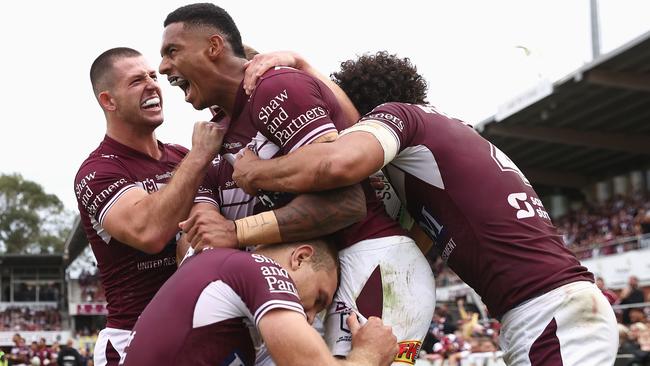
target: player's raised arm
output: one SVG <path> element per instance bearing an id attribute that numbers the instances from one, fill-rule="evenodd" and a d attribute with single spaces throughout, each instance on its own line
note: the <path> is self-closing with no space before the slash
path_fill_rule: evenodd
<path id="1" fill-rule="evenodd" d="M 297 193 L 326 190 L 358 183 L 381 168 L 384 164 L 384 152 L 382 145 L 376 137 L 369 133 L 358 131 L 340 136 L 336 141 L 328 143 L 313 144 L 299 148 L 291 154 L 270 160 L 261 160 L 251 153 L 246 153 L 235 162 L 233 178 L 241 188 L 250 193 L 254 193 L 259 189 Z"/>
<path id="2" fill-rule="evenodd" d="M 178 231 L 178 222 L 186 218 L 194 203 L 192 199 L 195 195 L 204 177 L 205 170 L 220 147 L 220 140 L 221 132 L 216 124 L 208 122 L 200 122 L 195 125 L 193 137 L 193 148 L 175 170 L 173 177 L 167 185 L 158 191 L 150 194 L 144 189 L 128 189 L 112 203 L 106 204 L 100 219 L 108 233 L 122 242 L 149 254 L 159 252 Z"/>

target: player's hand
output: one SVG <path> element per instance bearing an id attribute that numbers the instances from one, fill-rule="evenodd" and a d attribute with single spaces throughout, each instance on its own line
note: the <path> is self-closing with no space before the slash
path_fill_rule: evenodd
<path id="1" fill-rule="evenodd" d="M 397 340 L 392 331 L 392 326 L 384 325 L 381 319 L 376 317 L 370 317 L 362 327 L 359 323 L 356 315 L 353 311 L 347 319 L 347 323 L 352 335 L 352 350 L 348 357 L 351 361 L 356 360 L 365 360 L 368 364 L 379 365 L 390 365 L 393 361 L 398 350 Z"/>
<path id="2" fill-rule="evenodd" d="M 277 51 L 269 53 L 256 55 L 244 65 L 245 69 L 245 73 L 243 86 L 247 95 L 250 95 L 255 88 L 258 80 L 266 71 L 276 66 L 286 66 L 293 67 L 300 70 L 304 64 L 304 59 L 297 53 L 290 51 Z"/>
<path id="3" fill-rule="evenodd" d="M 228 248 L 237 248 L 238 244 L 235 225 L 233 221 L 225 219 L 220 213 L 215 210 L 202 210 L 193 213 L 188 219 L 178 224 L 180 228 L 184 232 L 190 245 L 196 253 L 200 253 L 204 248 L 215 248 L 219 247 Z"/>
<path id="4" fill-rule="evenodd" d="M 209 161 L 211 161 L 219 151 L 225 134 L 227 130 L 224 126 L 213 122 L 200 121 L 195 123 L 192 136 L 192 151 Z"/>
<path id="5" fill-rule="evenodd" d="M 381 177 L 372 175 L 374 176 L 369 176 L 369 182 L 373 189 L 377 191 L 381 191 L 385 188 L 385 184 Z"/>
<path id="6" fill-rule="evenodd" d="M 234 164 L 234 170 L 232 176 L 238 187 L 245 191 L 247 194 L 254 195 L 257 193 L 257 187 L 254 186 L 252 180 L 252 173 L 255 169 L 255 162 L 261 159 L 252 151 L 248 149 L 244 149 L 238 156 Z"/>

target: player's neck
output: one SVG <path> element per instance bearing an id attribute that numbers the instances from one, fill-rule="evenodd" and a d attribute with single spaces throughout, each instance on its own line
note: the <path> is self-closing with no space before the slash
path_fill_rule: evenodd
<path id="1" fill-rule="evenodd" d="M 221 90 L 215 94 L 220 96 L 219 101 L 213 104 L 221 106 L 224 111 L 228 116 L 232 116 L 233 111 L 236 98 L 240 91 L 240 87 L 244 77 L 244 64 L 247 60 L 234 57 L 229 62 L 222 66 L 223 70 L 220 74 L 221 77 L 219 83 L 215 84 Z"/>
<path id="2" fill-rule="evenodd" d="M 109 124 L 106 134 L 111 138 L 120 143 L 149 156 L 157 161 L 162 157 L 162 153 L 159 148 L 157 139 L 153 130 L 149 129 L 136 129 L 129 126 L 112 126 Z"/>

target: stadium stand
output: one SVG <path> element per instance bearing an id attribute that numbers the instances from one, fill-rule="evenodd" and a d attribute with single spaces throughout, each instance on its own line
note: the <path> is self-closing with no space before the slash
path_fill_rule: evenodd
<path id="1" fill-rule="evenodd" d="M 554 83 L 543 83 L 501 106 L 496 114 L 475 126 L 480 133 L 507 154 L 527 176 L 544 202 L 566 244 L 592 272 L 603 278 L 609 288 L 602 288 L 614 298 L 614 308 L 621 324 L 627 311 L 631 325 L 620 324 L 620 348 L 616 365 L 626 365 L 634 359 L 650 363 L 650 346 L 649 314 L 650 265 L 650 143 L 650 33 L 646 33 L 607 54 L 601 56 Z M 498 323 L 480 310 L 483 306 L 469 288 L 441 263 L 436 263 L 438 307 L 431 326 L 429 337 L 424 343 L 417 365 L 503 365 L 498 348 Z M 625 303 L 631 291 L 629 281 L 631 276 L 638 277 L 639 287 L 635 304 Z M 474 309 L 461 311 L 454 300 L 465 297 Z M 497 351 L 493 352 L 490 343 L 496 344 Z"/>

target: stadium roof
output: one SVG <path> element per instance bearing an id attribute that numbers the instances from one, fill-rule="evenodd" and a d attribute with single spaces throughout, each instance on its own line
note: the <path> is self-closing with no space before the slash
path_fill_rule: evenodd
<path id="1" fill-rule="evenodd" d="M 480 133 L 508 155 L 534 184 L 556 187 L 581 188 L 610 177 L 647 166 L 650 162 L 650 31 L 587 64 L 559 81 L 544 83 L 499 108 L 497 114 L 475 126 Z"/>
<path id="2" fill-rule="evenodd" d="M 74 223 L 70 234 L 65 244 L 64 251 L 64 266 L 67 268 L 77 257 L 85 248 L 89 243 L 80 220 L 80 216 L 77 216 Z"/>

